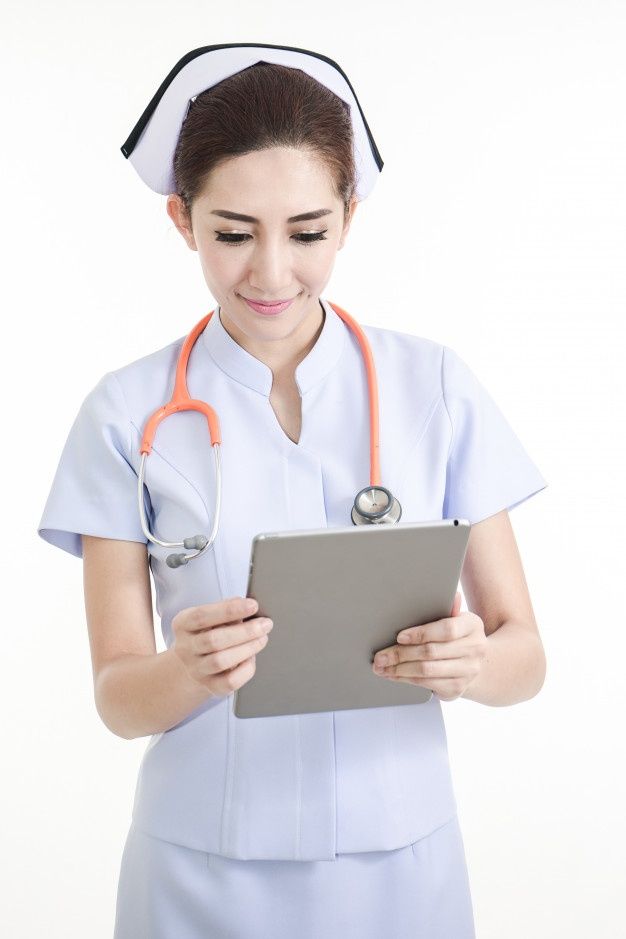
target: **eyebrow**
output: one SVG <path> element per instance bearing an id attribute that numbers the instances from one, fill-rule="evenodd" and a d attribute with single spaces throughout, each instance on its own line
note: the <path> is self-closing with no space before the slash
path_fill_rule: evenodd
<path id="1" fill-rule="evenodd" d="M 259 223 L 259 219 L 245 214 L 241 214 L 226 210 L 213 210 L 211 214 L 213 214 L 231 220 L 253 223 Z M 286 222 L 291 223 L 316 219 L 332 213 L 332 209 L 321 209 L 304 213 L 288 218 Z"/>

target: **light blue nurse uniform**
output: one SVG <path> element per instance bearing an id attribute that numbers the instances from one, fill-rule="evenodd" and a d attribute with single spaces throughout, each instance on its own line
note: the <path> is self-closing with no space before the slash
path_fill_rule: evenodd
<path id="1" fill-rule="evenodd" d="M 472 907 L 439 697 L 420 704 L 244 719 L 234 717 L 231 695 L 212 698 L 171 729 L 150 737 L 140 767 L 119 878 L 115 939 L 197 939 L 201 937 L 324 937 L 466 939 L 474 936 Z M 251 540 L 259 532 L 349 525 L 354 494 L 369 483 L 369 413 L 365 366 L 357 339 L 324 297 L 320 301 L 326 317 L 319 338 L 294 373 L 302 401 L 302 429 L 297 445 L 282 431 L 269 401 L 273 372 L 228 335 L 216 310 L 191 352 L 188 368 L 188 392 L 214 406 L 221 422 L 223 483 L 220 528 L 213 548 L 186 566 L 171 570 L 164 561 L 170 549 L 146 543 L 164 642 L 172 644 L 171 618 L 181 609 L 246 594 Z M 459 517 L 474 523 L 522 502 L 548 485 L 489 393 L 454 349 L 428 339 L 383 328 L 362 325 L 372 349 L 379 387 L 381 481 L 401 500 L 403 522 Z M 142 430 L 148 417 L 170 397 L 183 336 L 163 348 L 104 375 L 84 399 L 65 443 L 38 529 L 41 538 L 81 558 L 81 534 L 145 542 L 136 504 Z M 214 462 L 204 415 L 183 411 L 162 421 L 146 464 L 144 499 L 154 535 L 168 542 L 212 530 Z"/>

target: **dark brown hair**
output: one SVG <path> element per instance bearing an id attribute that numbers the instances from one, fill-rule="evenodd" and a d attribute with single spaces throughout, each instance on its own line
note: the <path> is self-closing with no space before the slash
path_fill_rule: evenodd
<path id="1" fill-rule="evenodd" d="M 345 219 L 356 188 L 356 172 L 353 150 L 353 133 L 349 105 L 322 84 L 301 70 L 274 63 L 259 62 L 225 79 L 200 94 L 191 102 L 178 139 L 173 162 L 176 189 L 190 218 L 192 204 L 204 187 L 212 170 L 231 157 L 277 146 L 305 149 L 316 156 L 328 169 L 336 196 L 343 202 Z"/>

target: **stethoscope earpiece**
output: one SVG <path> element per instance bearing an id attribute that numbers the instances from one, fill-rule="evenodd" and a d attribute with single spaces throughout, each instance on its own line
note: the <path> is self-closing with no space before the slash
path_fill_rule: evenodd
<path id="1" fill-rule="evenodd" d="M 202 535 L 196 535 L 183 540 L 183 545 L 186 549 L 195 550 L 200 554 L 208 544 L 207 536 Z M 197 555 L 186 555 L 180 554 L 171 554 L 167 556 L 166 561 L 167 565 L 173 569 L 186 564 Z"/>
<path id="2" fill-rule="evenodd" d="M 197 535 L 192 537 L 184 539 L 183 544 L 186 549 L 198 550 L 202 550 L 206 545 L 208 541 L 207 537 L 203 535 Z"/>

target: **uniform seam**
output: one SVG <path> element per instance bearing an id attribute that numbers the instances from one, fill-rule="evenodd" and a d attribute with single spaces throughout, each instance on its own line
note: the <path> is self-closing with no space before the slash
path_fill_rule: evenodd
<path id="1" fill-rule="evenodd" d="M 436 409 L 443 397 L 442 392 L 438 391 L 431 404 L 425 420 L 421 427 L 418 431 L 416 436 L 411 443 L 407 452 L 410 453 L 418 446 L 426 432 L 431 422 Z"/>
<path id="2" fill-rule="evenodd" d="M 280 454 L 283 467 L 283 484 L 284 492 L 286 495 L 286 499 L 287 517 L 289 526 L 293 526 L 292 515 L 292 506 L 291 493 L 289 485 L 289 460 L 285 453 Z"/>
<path id="3" fill-rule="evenodd" d="M 413 851 L 415 846 L 425 839 L 432 837 L 434 834 L 452 823 L 458 817 L 458 810 L 455 810 L 451 816 L 444 822 L 438 825 L 426 834 L 422 835 L 409 845 Z"/>
<path id="4" fill-rule="evenodd" d="M 143 433 L 133 419 L 121 383 L 114 372 L 107 373 L 114 378 L 120 392 L 124 405 L 129 426 L 129 442 L 128 451 L 132 466 L 132 460 L 134 451 L 132 430 L 134 429 L 141 440 Z M 171 461 L 157 445 L 153 443 L 152 450 L 197 493 L 208 517 L 208 507 L 201 493 L 193 481 L 186 476 L 178 467 L 174 465 Z M 139 460 L 139 450 L 137 450 L 137 460 Z"/>
<path id="5" fill-rule="evenodd" d="M 442 400 L 443 396 L 439 390 L 432 402 L 426 418 L 417 435 L 411 443 L 407 450 L 403 461 L 404 465 L 401 478 L 401 485 L 404 485 L 405 479 L 410 467 L 410 460 L 413 453 L 422 441 L 432 421 L 438 406 Z"/>
<path id="6" fill-rule="evenodd" d="M 229 822 L 232 803 L 232 794 L 235 766 L 235 746 L 232 739 L 231 728 L 231 715 L 227 712 L 226 725 L 227 738 L 226 745 L 227 753 L 226 760 L 224 788 L 224 793 L 222 805 L 220 837 L 220 853 L 225 854 L 225 837 Z"/>
<path id="7" fill-rule="evenodd" d="M 245 388 L 263 397 L 268 398 L 271 392 L 266 392 L 243 381 L 231 372 L 226 369 L 215 357 L 211 348 L 205 342 L 205 347 L 207 348 L 212 361 L 220 370 L 224 374 L 230 379 Z"/>
<path id="8" fill-rule="evenodd" d="M 297 775 L 296 786 L 297 795 L 296 808 L 296 830 L 295 834 L 296 838 L 295 853 L 297 860 L 301 860 L 302 855 L 301 846 L 302 816 L 302 788 L 303 770 L 302 759 L 301 736 L 301 716 L 296 714 L 296 746 L 297 750 L 296 761 L 296 771 Z"/>
<path id="9" fill-rule="evenodd" d="M 442 348 L 440 377 L 442 394 L 444 405 L 450 425 L 450 437 L 445 465 L 445 491 L 443 499 L 442 514 L 448 514 L 447 506 L 449 501 L 450 481 L 452 473 L 452 469 L 450 464 L 455 440 L 455 429 L 454 425 L 446 397 L 445 378 L 445 355 L 447 348 L 444 344 Z"/>
<path id="10" fill-rule="evenodd" d="M 133 421 L 125 394 L 122 385 L 114 371 L 112 371 L 107 373 L 114 381 L 117 387 L 124 406 L 126 419 L 128 423 L 128 453 L 131 466 L 133 465 L 133 442 L 132 427 L 135 426 Z"/>
<path id="11" fill-rule="evenodd" d="M 441 393 L 450 425 L 450 440 L 446 459 L 446 463 L 448 462 L 451 454 L 454 437 L 454 423 L 451 416 L 446 397 L 445 384 L 445 360 L 446 346 L 443 344 L 440 367 L 440 377 Z"/>
<path id="12" fill-rule="evenodd" d="M 194 482 L 187 476 L 175 465 L 171 461 L 153 442 L 152 447 L 152 452 L 157 454 L 180 478 L 184 480 L 197 495 L 203 506 L 208 519 L 211 520 L 209 513 L 208 506 L 202 494 Z M 131 425 L 140 437 L 142 436 L 141 431 L 131 418 Z"/>

